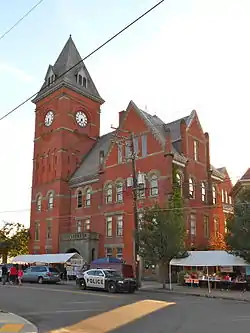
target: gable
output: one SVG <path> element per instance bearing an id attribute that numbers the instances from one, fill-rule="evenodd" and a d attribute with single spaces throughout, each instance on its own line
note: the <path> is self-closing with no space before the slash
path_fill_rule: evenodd
<path id="1" fill-rule="evenodd" d="M 197 138 L 198 139 L 204 139 L 204 132 L 200 122 L 196 111 L 194 109 L 190 115 L 189 119 L 189 123 L 187 125 L 187 132 L 191 135 Z"/>

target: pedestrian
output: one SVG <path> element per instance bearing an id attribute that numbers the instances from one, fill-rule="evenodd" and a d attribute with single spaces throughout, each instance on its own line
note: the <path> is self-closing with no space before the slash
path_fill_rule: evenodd
<path id="1" fill-rule="evenodd" d="M 22 285 L 22 281 L 23 275 L 24 274 L 21 265 L 18 270 L 18 283 L 20 287 Z"/>
<path id="2" fill-rule="evenodd" d="M 2 267 L 2 281 L 3 285 L 5 285 L 7 281 L 8 275 L 8 270 L 6 265 L 4 264 Z"/>
<path id="3" fill-rule="evenodd" d="M 15 265 L 13 265 L 10 269 L 10 275 L 9 273 L 10 279 L 10 283 L 12 284 L 16 284 L 17 282 L 17 278 L 16 280 L 17 276 L 17 269 Z"/>

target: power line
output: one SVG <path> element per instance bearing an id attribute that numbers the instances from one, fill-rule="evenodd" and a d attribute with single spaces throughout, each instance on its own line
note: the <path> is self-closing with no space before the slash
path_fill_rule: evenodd
<path id="1" fill-rule="evenodd" d="M 54 83 L 59 79 L 77 66 L 84 61 L 90 57 L 109 43 L 121 34 L 148 14 L 165 1 L 161 0 L 155 5 L 141 15 L 133 21 L 127 25 L 121 30 L 115 34 L 95 49 L 85 57 L 83 58 L 78 62 L 70 68 L 55 79 Z M 47 88 L 47 86 L 45 86 L 45 87 L 38 91 L 28 98 L 21 103 L 13 109 L 0 118 L 0 121 L 4 119 L 29 101 L 33 98 L 40 92 Z"/>
<path id="2" fill-rule="evenodd" d="M 26 13 L 10 28 L 0 36 L 0 40 L 1 40 L 9 33 L 20 23 L 33 11 L 45 0 L 41 0 L 37 3 Z"/>

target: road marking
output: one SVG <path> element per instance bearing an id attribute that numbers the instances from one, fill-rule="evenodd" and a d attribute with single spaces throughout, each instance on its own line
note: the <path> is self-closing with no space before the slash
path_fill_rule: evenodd
<path id="1" fill-rule="evenodd" d="M 70 302 L 66 302 L 63 304 L 93 304 L 100 303 L 100 301 L 74 301 Z"/>
<path id="2" fill-rule="evenodd" d="M 120 307 L 105 313 L 100 314 L 82 321 L 69 327 L 65 327 L 60 329 L 51 331 L 50 333 L 69 333 L 73 332 L 92 333 L 106 333 L 114 330 L 120 327 L 130 323 L 143 317 L 158 310 L 162 309 L 175 304 L 161 301 L 145 300 Z"/>
<path id="3" fill-rule="evenodd" d="M 81 291 L 68 290 L 60 289 L 45 288 L 39 287 L 38 288 L 34 287 L 30 287 L 22 286 L 22 289 L 32 289 L 38 291 L 40 290 L 44 291 L 44 290 L 48 291 L 57 292 L 61 292 L 75 294 L 79 294 L 85 296 L 83 295 L 88 295 L 100 297 L 117 298 L 117 295 L 112 295 L 105 293 L 101 294 L 101 293 Z"/>
<path id="4" fill-rule="evenodd" d="M 23 324 L 7 324 L 5 325 L 0 328 L 0 332 L 1 332 L 8 333 L 6 332 L 17 333 L 21 331 L 21 330 L 25 325 Z"/>

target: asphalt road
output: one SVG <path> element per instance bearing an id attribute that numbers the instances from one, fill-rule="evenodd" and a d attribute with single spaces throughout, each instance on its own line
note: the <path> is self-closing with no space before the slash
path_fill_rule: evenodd
<path id="1" fill-rule="evenodd" d="M 235 333 L 235 331 L 248 331 L 250 323 L 250 303 L 225 300 L 201 298 L 183 295 L 163 294 L 141 291 L 133 295 L 123 294 L 110 294 L 102 292 L 80 291 L 73 286 L 25 284 L 21 287 L 15 286 L 0 286 L 0 309 L 16 313 L 34 323 L 42 333 L 69 326 L 73 329 L 86 333 L 104 333 L 112 331 L 114 333 L 126 333 L 130 332 L 137 333 L 203 333 L 220 332 Z"/>

